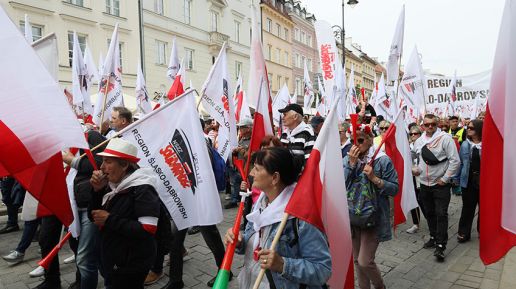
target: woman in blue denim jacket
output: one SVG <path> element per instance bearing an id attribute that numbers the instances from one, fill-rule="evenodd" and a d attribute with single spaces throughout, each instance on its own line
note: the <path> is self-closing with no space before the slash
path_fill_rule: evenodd
<path id="1" fill-rule="evenodd" d="M 463 205 L 460 218 L 457 239 L 460 244 L 470 240 L 473 220 L 474 218 L 476 208 L 479 203 L 480 166 L 482 139 L 482 134 L 483 120 L 475 119 L 468 124 L 467 129 L 467 139 L 462 143 L 459 154 L 461 162 L 461 167 L 459 171 L 462 194 Z M 479 228 L 477 219 L 477 232 Z"/>
<path id="2" fill-rule="evenodd" d="M 262 281 L 259 288 L 284 288 L 299 289 L 302 285 L 308 288 L 322 288 L 328 280 L 331 274 L 331 258 L 326 237 L 322 232 L 310 224 L 295 218 L 289 219 L 276 247 L 274 250 L 269 250 L 288 202 L 296 184 L 296 180 L 300 170 L 301 164 L 296 164 L 294 159 L 288 150 L 283 148 L 269 148 L 255 153 L 254 166 L 250 174 L 254 179 L 252 186 L 262 191 L 251 212 L 247 217 L 248 221 L 245 231 L 238 236 L 237 243 L 238 253 L 244 254 L 244 266 L 239 275 L 239 288 L 252 288 L 260 269 L 266 269 L 266 277 Z M 236 240 L 231 228 L 225 234 L 225 241 L 226 245 Z"/>
<path id="3" fill-rule="evenodd" d="M 365 193 L 363 192 L 354 192 L 354 187 L 357 183 L 365 183 L 369 185 L 364 187 L 369 189 L 368 194 L 375 196 L 376 202 L 376 226 L 369 228 L 364 228 L 351 224 L 352 239 L 354 262 L 357 269 L 358 281 L 360 288 L 370 288 L 371 282 L 375 288 L 385 288 L 380 272 L 374 260 L 376 251 L 380 242 L 392 239 L 390 219 L 390 209 L 389 196 L 395 196 L 398 191 L 398 177 L 391 160 L 386 154 L 380 151 L 374 161 L 372 167 L 369 163 L 374 153 L 375 149 L 373 146 L 373 136 L 368 126 L 361 125 L 357 130 L 357 145 L 353 145 L 348 154 L 343 160 L 346 187 L 348 194 L 348 204 L 349 208 L 353 208 L 353 193 Z M 350 220 L 352 213 L 350 210 Z"/>

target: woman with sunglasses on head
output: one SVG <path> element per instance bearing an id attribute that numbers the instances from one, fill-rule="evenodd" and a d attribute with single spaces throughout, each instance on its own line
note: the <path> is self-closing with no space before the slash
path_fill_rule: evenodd
<path id="1" fill-rule="evenodd" d="M 239 283 L 239 288 L 251 288 L 261 268 L 266 270 L 266 277 L 262 281 L 259 288 L 283 288 L 287 289 L 310 288 L 323 288 L 331 275 L 331 260 L 327 240 L 324 234 L 315 227 L 297 218 L 290 218 L 287 222 L 275 250 L 269 250 L 284 213 L 285 208 L 294 190 L 303 160 L 294 158 L 286 148 L 272 147 L 256 152 L 253 157 L 254 165 L 250 174 L 253 178 L 253 187 L 262 191 L 251 212 L 247 217 L 248 222 L 244 232 L 240 232 L 239 236 L 235 236 L 229 227 L 224 239 L 227 246 L 230 242 L 236 242 L 238 253 L 244 254 L 244 265 L 238 277 Z"/>
<path id="2" fill-rule="evenodd" d="M 467 139 L 462 143 L 459 155 L 461 160 L 460 179 L 460 183 L 462 190 L 462 195 L 463 205 L 459 223 L 459 227 L 457 237 L 458 243 L 463 243 L 470 240 L 472 225 L 476 208 L 479 203 L 480 164 L 482 145 L 482 134 L 483 120 L 475 119 L 470 122 L 467 127 Z M 479 229 L 479 219 L 477 219 L 477 232 Z"/>
<path id="3" fill-rule="evenodd" d="M 392 239 L 390 219 L 390 208 L 389 197 L 398 194 L 398 177 L 391 160 L 384 152 L 380 151 L 374 160 L 372 160 L 375 150 L 373 143 L 373 135 L 369 126 L 359 125 L 356 132 L 356 145 L 353 145 L 348 154 L 343 161 L 351 227 L 354 262 L 358 275 L 358 281 L 360 288 L 370 288 L 372 282 L 374 288 L 385 288 L 380 272 L 375 262 L 375 254 L 380 242 Z"/>

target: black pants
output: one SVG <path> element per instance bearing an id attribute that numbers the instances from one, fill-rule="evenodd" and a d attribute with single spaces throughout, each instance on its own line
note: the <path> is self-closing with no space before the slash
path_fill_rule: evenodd
<path id="1" fill-rule="evenodd" d="M 185 238 L 187 233 L 187 229 L 183 229 L 174 234 L 172 241 L 170 255 L 170 281 L 175 283 L 182 281 L 183 269 L 183 250 L 182 250 Z M 208 226 L 199 226 L 203 238 L 213 254 L 217 265 L 220 269 L 224 257 L 225 249 L 218 229 L 216 225 L 212 225 Z"/>
<path id="2" fill-rule="evenodd" d="M 436 244 L 446 246 L 448 238 L 448 209 L 451 197 L 451 185 L 448 184 L 444 186 L 437 185 L 429 186 L 421 185 L 420 191 L 420 195 L 423 206 L 423 211 L 427 220 L 428 225 L 431 237 L 435 238 Z"/>
<path id="3" fill-rule="evenodd" d="M 414 184 L 416 199 L 418 203 L 419 207 L 419 208 L 412 209 L 411 212 L 413 223 L 415 225 L 419 225 L 421 218 L 421 211 L 422 206 L 420 198 L 420 189 L 417 188 L 415 181 L 414 180 Z"/>
<path id="4" fill-rule="evenodd" d="M 56 216 L 46 216 L 41 219 L 40 235 L 39 242 L 41 249 L 42 258 L 44 258 L 59 242 L 60 235 L 62 227 L 62 224 Z M 49 269 L 45 271 L 45 280 L 54 284 L 60 284 L 60 275 L 59 260 L 57 253 L 50 264 Z"/>
<path id="5" fill-rule="evenodd" d="M 113 273 L 111 276 L 111 289 L 144 289 L 144 282 L 148 272 L 133 272 L 131 273 L 126 273 L 122 274 L 118 273 Z"/>
<path id="6" fill-rule="evenodd" d="M 463 236 L 467 239 L 469 239 L 471 235 L 472 225 L 477 205 L 479 204 L 479 187 L 474 185 L 468 184 L 468 188 L 462 188 L 462 195 L 463 205 L 460 218 L 459 225 L 458 233 Z M 477 231 L 479 231 L 479 223 L 480 215 L 477 220 Z"/>

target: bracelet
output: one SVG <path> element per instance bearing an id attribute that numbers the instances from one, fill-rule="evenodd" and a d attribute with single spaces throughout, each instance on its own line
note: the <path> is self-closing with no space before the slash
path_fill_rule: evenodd
<path id="1" fill-rule="evenodd" d="M 377 182 L 375 182 L 375 185 L 378 187 L 380 187 L 381 182 L 382 184 L 382 179 L 380 178 L 379 177 Z"/>

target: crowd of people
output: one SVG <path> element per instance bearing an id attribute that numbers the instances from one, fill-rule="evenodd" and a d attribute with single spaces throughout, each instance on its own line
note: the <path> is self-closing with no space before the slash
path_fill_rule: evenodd
<path id="1" fill-rule="evenodd" d="M 69 241 L 76 263 L 76 278 L 69 288 L 96 288 L 101 275 L 106 288 L 140 288 L 154 283 L 164 277 L 165 256 L 169 255 L 169 280 L 164 289 L 183 289 L 183 257 L 189 253 L 183 244 L 188 234 L 201 233 L 220 269 L 227 244 L 237 242 L 237 253 L 244 255 L 244 265 L 238 276 L 239 288 L 251 288 L 260 269 L 266 269 L 266 277 L 259 288 L 324 288 L 333 270 L 326 236 L 314 226 L 296 218 L 289 219 L 275 250 L 269 250 L 286 206 L 325 120 L 321 115 L 306 118 L 300 105 L 290 104 L 280 110 L 283 126 L 279 135 L 268 135 L 262 140 L 260 150 L 253 154 L 249 176 L 243 179 L 235 165 L 236 160 L 247 160 L 254 120 L 243 118 L 238 124 L 238 146 L 227 161 L 226 170 L 225 209 L 236 208 L 241 200 L 240 191 L 249 189 L 252 193 L 246 200 L 242 230 L 237 237 L 230 228 L 222 237 L 216 225 L 178 230 L 156 192 L 157 180 L 150 169 L 138 166 L 138 148 L 119 138 L 114 138 L 93 152 L 98 171 L 88 160 L 68 151 L 63 153 L 63 162 L 78 171 L 72 186 L 77 206 L 81 235 Z M 460 243 L 470 240 L 475 211 L 479 202 L 480 162 L 482 138 L 482 115 L 472 121 L 454 116 L 444 119 L 428 113 L 419 123 L 409 123 L 407 136 L 412 153 L 414 184 L 419 208 L 412 210 L 413 225 L 406 232 L 413 235 L 421 229 L 422 216 L 427 220 L 430 238 L 424 243 L 424 248 L 433 249 L 437 261 L 444 261 L 448 236 L 448 209 L 452 193 L 461 195 L 463 203 L 457 238 Z M 349 119 L 339 125 L 342 161 L 348 201 L 354 261 L 360 288 L 386 288 L 374 257 L 379 243 L 392 239 L 391 200 L 399 191 L 398 177 L 392 161 L 382 149 L 377 149 L 391 124 L 365 102 L 356 109 L 360 120 L 353 129 Z M 46 256 L 59 241 L 63 228 L 58 218 L 52 215 L 33 220 L 25 220 L 20 244 L 2 258 L 13 266 L 23 261 L 25 252 L 33 239 L 38 238 L 42 257 Z M 18 212 L 29 195 L 15 179 L 8 177 L 1 180 L 2 200 L 8 211 L 8 220 L 0 235 L 20 230 Z M 90 148 L 96 147 L 121 131 L 135 120 L 130 110 L 117 106 L 111 113 L 111 121 L 98 130 L 85 123 L 86 136 Z M 35 288 L 42 289 L 61 288 L 59 262 L 56 255 L 47 270 L 31 273 L 34 277 L 44 273 L 44 281 Z M 212 119 L 200 119 L 211 158 L 217 146 L 218 124 Z M 206 283 L 211 287 L 216 282 L 214 278 Z"/>

